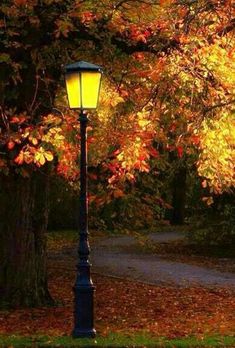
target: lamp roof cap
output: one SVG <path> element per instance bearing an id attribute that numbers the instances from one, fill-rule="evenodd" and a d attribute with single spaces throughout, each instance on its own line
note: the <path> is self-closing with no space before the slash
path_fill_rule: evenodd
<path id="1" fill-rule="evenodd" d="M 65 66 L 65 70 L 66 72 L 83 71 L 97 71 L 102 72 L 102 67 L 94 64 L 83 61 L 78 61 L 80 62 L 74 62 L 76 63 L 69 64 Z"/>

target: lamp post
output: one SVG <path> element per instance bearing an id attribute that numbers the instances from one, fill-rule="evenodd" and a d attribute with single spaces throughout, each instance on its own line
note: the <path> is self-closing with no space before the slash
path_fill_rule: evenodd
<path id="1" fill-rule="evenodd" d="M 88 211 L 87 188 L 87 128 L 88 118 L 85 110 L 96 109 L 98 101 L 102 71 L 101 67 L 82 61 L 74 63 L 65 66 L 65 78 L 69 105 L 70 109 L 75 109 L 79 110 L 81 151 L 80 158 L 80 204 L 79 227 L 79 249 L 78 247 L 79 261 L 77 267 L 77 275 L 74 290 L 75 301 L 74 316 L 74 322 L 73 337 L 94 337 L 96 333 L 94 326 L 94 293 L 95 289 L 90 276 L 90 267 L 89 256 L 90 250 L 88 238 Z"/>

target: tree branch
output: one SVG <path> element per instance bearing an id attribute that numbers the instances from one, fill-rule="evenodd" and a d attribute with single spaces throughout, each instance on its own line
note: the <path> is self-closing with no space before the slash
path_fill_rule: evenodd
<path id="1" fill-rule="evenodd" d="M 209 107 L 205 108 L 203 113 L 205 114 L 217 108 L 223 107 L 228 105 L 235 104 L 235 99 L 234 99 L 232 100 L 231 100 L 227 102 L 216 104 Z"/>
<path id="2" fill-rule="evenodd" d="M 230 32 L 235 29 L 235 18 L 234 18 L 230 21 L 231 22 L 216 34 L 221 37 L 224 36 Z"/>

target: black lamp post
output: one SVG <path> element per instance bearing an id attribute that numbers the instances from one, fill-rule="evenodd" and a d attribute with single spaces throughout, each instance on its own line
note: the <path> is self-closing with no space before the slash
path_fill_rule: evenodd
<path id="1" fill-rule="evenodd" d="M 80 205 L 79 228 L 79 247 L 78 251 L 79 257 L 79 261 L 77 267 L 77 275 L 74 289 L 75 301 L 73 337 L 94 337 L 96 333 L 94 326 L 94 306 L 93 302 L 95 289 L 90 276 L 90 267 L 89 256 L 90 250 L 88 238 L 88 212 L 87 189 L 87 133 L 86 131 L 88 120 L 85 110 L 96 109 L 98 101 L 102 71 L 102 67 L 82 61 L 65 66 L 65 76 L 69 105 L 70 109 L 78 109 L 79 113 L 81 144 L 80 167 Z"/>

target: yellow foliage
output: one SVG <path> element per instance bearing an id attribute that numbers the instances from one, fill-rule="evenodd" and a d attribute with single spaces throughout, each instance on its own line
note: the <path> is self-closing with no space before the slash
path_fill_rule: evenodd
<path id="1" fill-rule="evenodd" d="M 221 44 L 221 40 L 214 44 L 201 49 L 200 55 L 201 63 L 205 65 L 209 73 L 213 72 L 214 76 L 220 81 L 223 86 L 229 90 L 229 92 L 235 95 L 235 49 L 232 47 L 225 47 Z"/>
<path id="2" fill-rule="evenodd" d="M 54 157 L 53 158 L 53 154 L 49 151 L 47 151 L 42 147 L 40 147 L 35 153 L 34 158 L 34 162 L 37 166 L 41 167 L 40 166 L 44 165 L 46 161 L 52 161 Z"/>
<path id="3" fill-rule="evenodd" d="M 209 187 L 216 193 L 221 193 L 224 191 L 228 191 L 230 188 L 235 187 L 235 113 L 229 113 L 223 112 L 217 119 L 205 120 L 202 125 L 202 129 L 200 131 L 201 142 L 200 144 L 201 152 L 198 163 L 198 171 L 199 175 L 205 178 Z M 205 181 L 203 181 L 203 187 L 206 187 Z"/>

